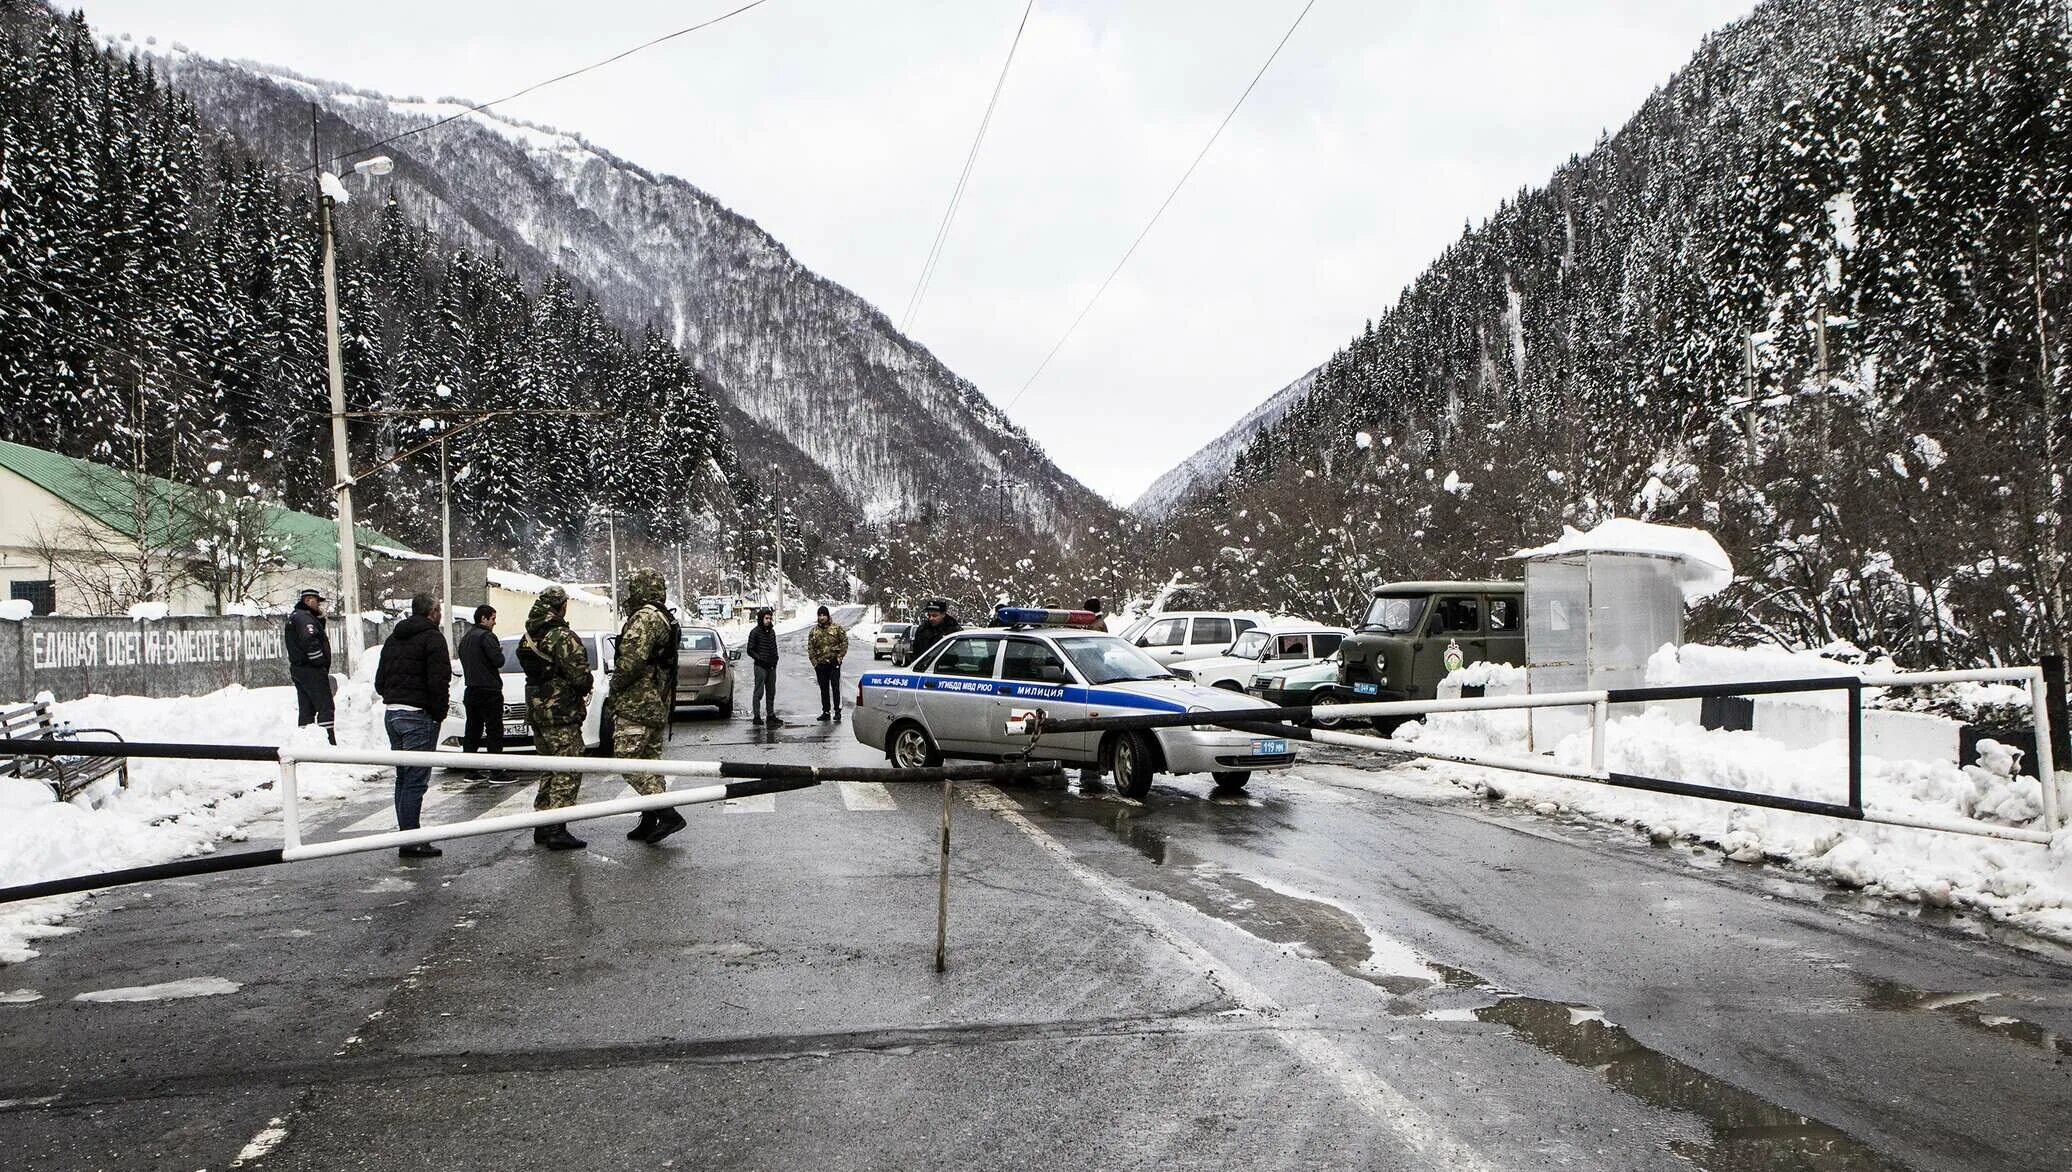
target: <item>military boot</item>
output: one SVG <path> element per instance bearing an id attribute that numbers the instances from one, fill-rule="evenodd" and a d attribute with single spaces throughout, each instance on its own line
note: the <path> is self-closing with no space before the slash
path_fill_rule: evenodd
<path id="1" fill-rule="evenodd" d="M 546 847 L 551 850 L 572 850 L 585 848 L 587 843 L 571 834 L 564 823 L 535 827 L 535 843 Z"/>
<path id="2" fill-rule="evenodd" d="M 628 831 L 626 838 L 633 841 L 646 841 L 656 828 L 658 820 L 658 814 L 654 811 L 643 811 L 635 827 Z"/>
<path id="3" fill-rule="evenodd" d="M 656 812 L 656 826 L 643 841 L 650 845 L 657 845 L 666 837 L 684 828 L 687 824 L 686 820 L 676 808 L 669 808 Z"/>

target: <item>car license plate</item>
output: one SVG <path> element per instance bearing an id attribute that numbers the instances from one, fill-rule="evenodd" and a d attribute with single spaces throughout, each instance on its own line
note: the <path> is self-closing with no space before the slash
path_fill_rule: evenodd
<path id="1" fill-rule="evenodd" d="M 528 723 L 522 722 L 510 722 L 505 725 L 504 731 L 506 736 L 521 737 L 531 737 L 531 730 Z"/>
<path id="2" fill-rule="evenodd" d="M 1288 753 L 1287 741 L 1280 739 L 1255 740 L 1252 751 L 1254 756 L 1267 756 L 1284 755 Z"/>
<path id="3" fill-rule="evenodd" d="M 1354 690 L 1357 694 L 1368 695 L 1374 695 L 1378 694 L 1378 684 L 1365 682 L 1356 682 L 1353 686 Z"/>

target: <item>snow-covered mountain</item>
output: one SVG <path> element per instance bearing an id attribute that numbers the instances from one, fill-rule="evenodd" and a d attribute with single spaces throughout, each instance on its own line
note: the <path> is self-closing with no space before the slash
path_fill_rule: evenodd
<path id="1" fill-rule="evenodd" d="M 1129 512 L 1150 520 L 1163 520 L 1181 503 L 1199 491 L 1219 484 L 1230 474 L 1236 460 L 1256 436 L 1279 423 L 1297 403 L 1309 393 L 1321 368 L 1314 368 L 1269 397 L 1222 434 L 1161 476 L 1130 507 Z"/>
<path id="2" fill-rule="evenodd" d="M 926 507 L 955 510 L 999 475 L 1000 451 L 1012 451 L 1009 473 L 1024 486 L 1012 504 L 1026 518 L 1083 517 L 1110 511 L 1093 493 L 1062 472 L 988 400 L 856 294 L 804 267 L 763 229 L 684 179 L 652 173 L 570 134 L 483 112 L 380 148 L 397 162 L 390 189 L 414 217 L 504 258 L 536 279 L 558 268 L 598 297 L 608 318 L 656 323 L 688 353 L 719 400 L 759 426 L 737 437 L 745 467 L 775 464 L 792 479 L 801 453 L 813 466 L 809 480 L 836 485 L 851 507 L 873 522 L 912 516 Z M 460 102 L 396 98 L 301 77 L 285 70 L 151 48 L 159 63 L 194 99 L 202 115 L 287 164 L 304 165 L 310 154 L 311 102 L 320 108 L 319 130 L 326 154 L 385 139 L 466 109 Z"/>

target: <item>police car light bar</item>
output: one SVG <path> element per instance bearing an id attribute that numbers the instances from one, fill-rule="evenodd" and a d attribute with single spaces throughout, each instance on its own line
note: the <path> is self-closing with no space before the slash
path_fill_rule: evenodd
<path id="1" fill-rule="evenodd" d="M 1096 628 L 1101 622 L 1101 616 L 1092 611 L 1013 607 L 1002 605 L 995 609 L 995 624 L 999 626 L 1030 626 Z"/>

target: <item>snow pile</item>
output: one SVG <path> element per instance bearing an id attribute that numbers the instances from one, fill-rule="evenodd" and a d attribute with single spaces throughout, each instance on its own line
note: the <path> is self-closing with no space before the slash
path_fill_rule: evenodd
<path id="1" fill-rule="evenodd" d="M 131 604 L 127 610 L 127 614 L 130 619 L 140 621 L 155 621 L 167 619 L 170 612 L 169 604 L 161 601 L 144 601 Z"/>
<path id="2" fill-rule="evenodd" d="M 2072 939 L 2072 830 L 2061 831 L 2049 847 L 1841 820 L 1442 762 L 1424 765 L 1439 779 L 1552 814 L 1565 810 L 1638 827 L 1661 841 L 1679 838 L 1715 845 L 1735 861 L 1781 861 L 1848 887 L 1938 906 L 1965 906 L 2035 931 Z M 1744 731 L 1704 730 L 1655 707 L 1608 722 L 1605 763 L 1611 771 L 1835 803 L 1846 799 L 1846 756 L 1841 741 L 1799 749 Z M 1987 741 L 1978 764 L 1961 768 L 1947 761 L 1864 759 L 1864 800 L 1867 809 L 1905 816 L 2041 828 L 2042 794 L 2038 781 L 2015 774 L 2020 751 Z M 1434 714 L 1399 731 L 1396 738 L 1436 750 L 1472 755 L 1523 755 L 1528 747 L 1523 710 Z M 1589 737 L 1587 731 L 1564 739 L 1553 757 L 1576 769 L 1588 769 Z M 1747 667 L 1756 660 L 1713 656 L 1704 648 L 1697 660 L 1712 671 Z"/>
<path id="3" fill-rule="evenodd" d="M 0 621 L 25 621 L 33 615 L 33 602 L 26 599 L 8 599 L 0 602 Z"/>
<path id="4" fill-rule="evenodd" d="M 1679 582 L 1687 605 L 1696 603 L 1720 591 L 1733 582 L 1732 562 L 1714 537 L 1701 530 L 1616 518 L 1603 522 L 1586 533 L 1565 525 L 1562 537 L 1550 544 L 1518 551 L 1511 556 L 1520 559 L 1593 552 L 1650 554 L 1680 560 Z"/>
<path id="5" fill-rule="evenodd" d="M 278 814 L 279 794 L 257 787 L 278 778 L 278 768 L 268 763 L 140 759 L 130 761 L 130 786 L 119 790 L 111 777 L 73 803 L 57 803 L 46 785 L 17 778 L 0 778 L 0 887 L 159 862 L 215 851 L 219 843 L 243 841 L 247 824 Z M 62 703 L 60 713 L 76 727 L 110 727 L 133 741 L 314 745 L 324 742 L 320 728 L 296 728 L 296 697 L 288 687 L 251 689 L 235 686 L 208 695 L 167 699 L 98 695 Z M 15 963 L 36 955 L 31 941 L 71 930 L 58 926 L 86 897 L 65 896 L 0 907 L 0 963 Z M 375 656 L 369 655 L 358 678 L 342 686 L 337 696 L 339 741 L 349 746 L 387 746 L 370 683 Z M 298 774 L 306 815 L 312 803 L 344 797 L 380 771 L 361 766 L 304 766 Z"/>
<path id="6" fill-rule="evenodd" d="M 248 599 L 232 602 L 225 605 L 222 612 L 225 616 L 248 617 L 272 617 L 281 613 L 281 607 L 270 607 Z"/>
<path id="7" fill-rule="evenodd" d="M 612 601 L 591 591 L 524 572 L 491 568 L 485 572 L 489 584 L 518 593 L 537 595 L 550 586 L 561 585 L 571 601 L 585 602 L 609 609 L 613 606 Z"/>

